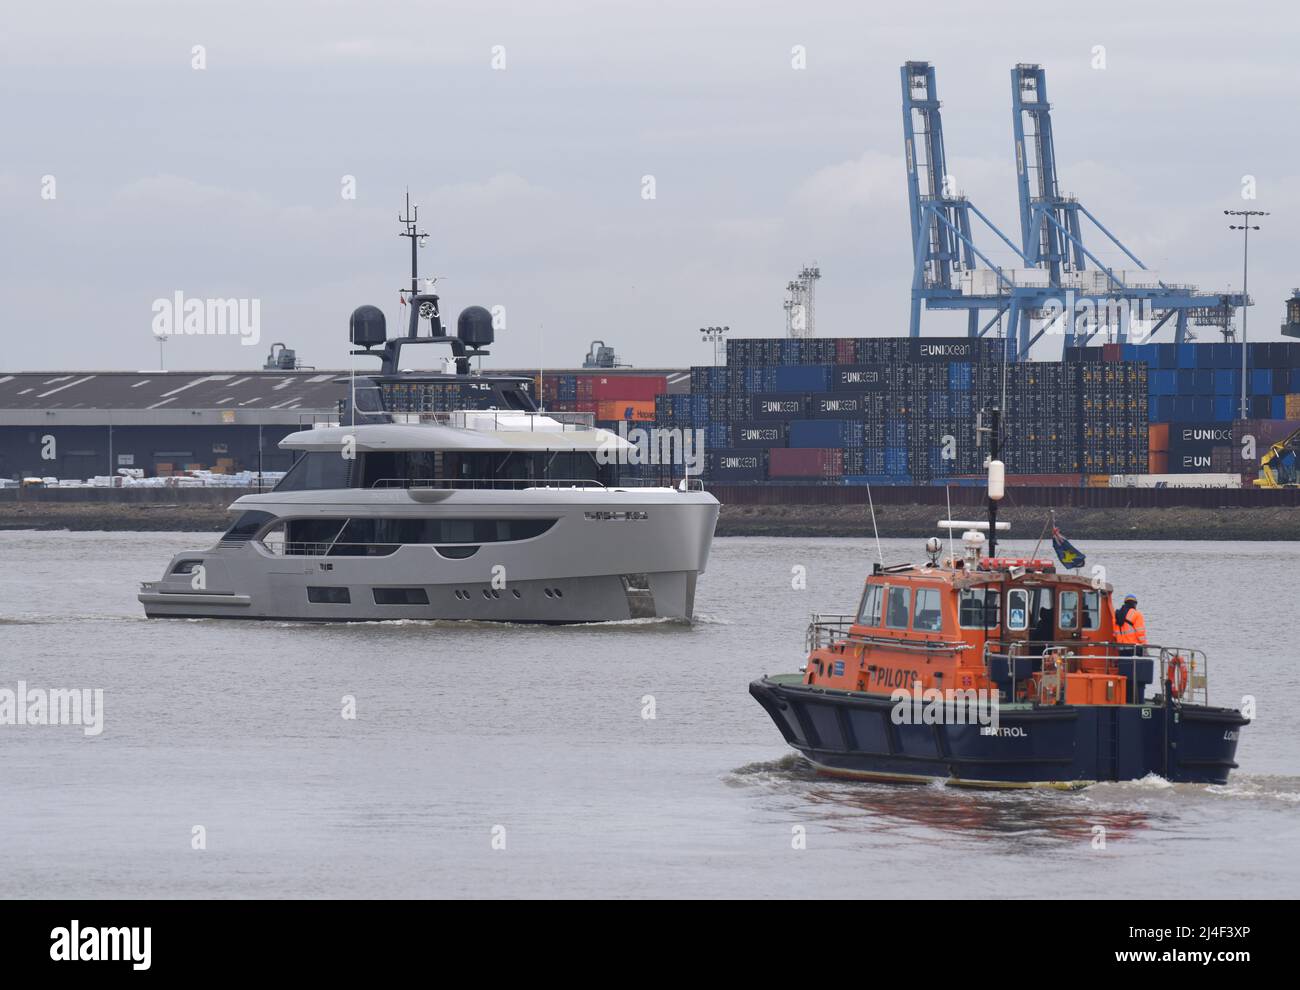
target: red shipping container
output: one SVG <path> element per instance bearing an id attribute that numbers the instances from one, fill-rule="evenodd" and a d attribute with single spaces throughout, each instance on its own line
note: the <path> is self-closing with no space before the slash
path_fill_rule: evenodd
<path id="1" fill-rule="evenodd" d="M 664 376 L 620 375 L 596 376 L 593 383 L 593 397 L 599 400 L 613 399 L 639 401 L 653 401 L 656 396 L 667 392 L 667 380 Z"/>
<path id="2" fill-rule="evenodd" d="M 1121 361 L 1122 355 L 1122 344 L 1114 343 L 1116 344 L 1104 344 L 1102 348 L 1102 356 L 1103 362 L 1117 362 Z"/>
<path id="3" fill-rule="evenodd" d="M 843 473 L 843 450 L 836 448 L 772 448 L 769 452 L 769 478 L 840 478 Z"/>

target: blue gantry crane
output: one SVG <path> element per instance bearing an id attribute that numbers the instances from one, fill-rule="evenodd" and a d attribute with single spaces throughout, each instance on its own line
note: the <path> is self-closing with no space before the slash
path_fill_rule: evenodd
<path id="1" fill-rule="evenodd" d="M 920 336 L 921 307 L 968 311 L 968 334 L 982 337 L 1006 310 L 1018 292 L 1013 270 L 1008 271 L 995 264 L 975 243 L 971 220 L 972 214 L 1024 264 L 1023 251 L 956 188 L 947 166 L 935 69 L 929 62 L 909 61 L 900 70 L 907 177 L 914 264 L 912 281 L 909 335 Z M 982 313 L 992 310 L 993 316 L 981 325 Z"/>
<path id="2" fill-rule="evenodd" d="M 1085 343 L 1104 331 L 1120 342 L 1130 339 L 1135 314 L 1140 315 L 1147 340 L 1173 321 L 1175 341 L 1184 341 L 1189 322 L 1227 329 L 1236 307 L 1246 303 L 1242 294 L 1200 292 L 1195 286 L 1166 284 L 1074 197 L 1060 193 L 1045 73 L 1041 66 L 1021 63 L 1012 70 L 1013 122 L 1021 227 L 1019 247 L 955 187 L 947 167 L 934 67 L 926 62 L 906 62 L 901 70 L 905 148 L 914 265 L 909 326 L 910 336 L 919 336 L 921 308 L 968 311 L 968 334 L 983 337 L 1005 314 L 1007 321 L 1008 355 L 1014 360 L 1028 359 L 1031 346 L 1047 333 L 1059 333 L 1064 347 Z M 1082 222 L 1086 219 L 1133 263 L 1133 269 L 1116 269 L 1105 264 L 1084 243 Z M 999 266 L 975 244 L 972 214 L 1013 253 L 1012 266 Z"/>
<path id="3" fill-rule="evenodd" d="M 1038 64 L 1020 64 L 1011 69 L 1013 126 L 1023 257 L 1027 264 L 1047 270 L 1050 288 L 1063 297 L 1068 291 L 1075 302 L 1088 304 L 1098 317 L 1081 330 L 1074 319 L 1063 320 L 1065 344 L 1081 343 L 1110 327 L 1119 342 L 1129 339 L 1135 311 L 1147 322 L 1142 334 L 1148 341 L 1173 321 L 1175 342 L 1183 343 L 1189 322 L 1226 328 L 1236 307 L 1248 304 L 1243 294 L 1201 292 L 1196 286 L 1165 283 L 1076 198 L 1060 191 L 1045 70 Z M 1119 270 L 1105 264 L 1083 242 L 1084 219 L 1137 267 Z M 1021 311 L 1017 330 L 1023 352 L 1048 329 L 1031 336 L 1031 312 Z"/>

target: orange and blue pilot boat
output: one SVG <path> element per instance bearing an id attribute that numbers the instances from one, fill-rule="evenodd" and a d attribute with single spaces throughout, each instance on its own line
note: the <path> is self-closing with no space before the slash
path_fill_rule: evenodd
<path id="1" fill-rule="evenodd" d="M 979 787 L 1076 787 L 1157 775 L 1171 782 L 1225 783 L 1233 768 L 1241 728 L 1249 721 L 1239 710 L 1209 705 L 1207 659 L 1199 648 L 1134 643 L 1117 627 L 1110 583 L 1059 570 L 1049 559 L 998 556 L 996 510 L 1006 482 L 995 439 L 989 463 L 989 522 L 941 521 L 950 530 L 948 555 L 938 537 L 927 542 L 925 564 L 874 565 L 854 614 L 814 616 L 807 635 L 807 662 L 798 673 L 765 676 L 750 683 L 750 693 L 764 707 L 787 741 L 824 774 L 871 780 L 946 783 Z M 1063 561 L 1083 560 L 1072 547 Z M 964 530 L 959 547 L 951 532 Z"/>

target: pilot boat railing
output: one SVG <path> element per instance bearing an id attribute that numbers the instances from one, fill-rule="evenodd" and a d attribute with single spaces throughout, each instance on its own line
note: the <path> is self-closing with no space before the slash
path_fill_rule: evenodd
<path id="1" fill-rule="evenodd" d="M 986 671 L 994 658 L 1006 660 L 1047 654 L 1058 656 L 1063 674 L 1078 671 L 1080 659 L 1113 662 L 1118 673 L 1135 682 L 1137 660 L 1150 658 L 1155 664 L 1155 682 L 1151 687 L 1163 695 L 1166 682 L 1183 688 L 1178 700 L 1185 703 L 1208 704 L 1208 662 L 1205 652 L 1198 649 L 1148 644 L 1135 648 L 1127 644 L 1073 640 L 1061 641 L 991 640 L 985 643 L 983 660 Z M 1186 671 L 1185 682 L 1180 669 Z"/>
<path id="2" fill-rule="evenodd" d="M 806 632 L 805 649 L 809 652 L 843 642 L 886 647 L 907 652 L 928 653 L 959 652 L 970 648 L 969 644 L 962 642 L 934 641 L 851 633 L 851 627 L 856 623 L 856 616 L 851 614 L 813 613 Z"/>

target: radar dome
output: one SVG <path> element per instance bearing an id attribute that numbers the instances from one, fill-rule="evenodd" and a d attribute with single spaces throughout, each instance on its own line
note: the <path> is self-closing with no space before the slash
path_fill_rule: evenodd
<path id="1" fill-rule="evenodd" d="M 383 313 L 378 307 L 371 305 L 362 305 L 354 310 L 350 318 L 350 339 L 353 344 L 367 349 L 384 344 L 386 340 L 386 321 Z"/>
<path id="2" fill-rule="evenodd" d="M 468 348 L 475 349 L 485 347 L 494 342 L 494 330 L 492 314 L 485 308 L 480 306 L 469 306 L 459 314 L 457 325 L 457 336 Z"/>

